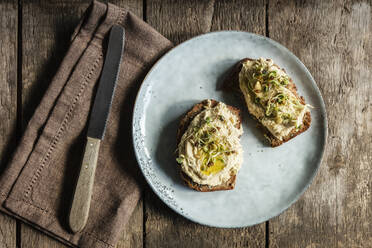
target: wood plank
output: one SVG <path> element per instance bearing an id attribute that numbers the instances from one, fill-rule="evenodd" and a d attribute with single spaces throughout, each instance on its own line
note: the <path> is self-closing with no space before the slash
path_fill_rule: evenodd
<path id="1" fill-rule="evenodd" d="M 39 103 L 64 56 L 69 46 L 70 36 L 78 23 L 80 17 L 89 4 L 89 1 L 82 2 L 82 1 L 71 2 L 63 1 L 55 1 L 51 2 L 39 0 L 33 1 L 24 1 L 22 5 L 22 97 L 23 109 L 22 118 L 24 127 L 32 115 L 35 109 Z M 68 247 L 25 224 L 21 225 L 21 245 L 26 248 L 29 247 Z"/>
<path id="2" fill-rule="evenodd" d="M 24 248 L 36 248 L 34 247 L 43 248 L 66 248 L 69 247 L 65 245 L 56 240 L 53 239 L 39 231 L 28 225 L 22 223 L 21 230 L 21 247 Z"/>
<path id="3" fill-rule="evenodd" d="M 329 133 L 327 149 L 319 173 L 312 185 L 296 204 L 287 211 L 270 222 L 270 247 L 372 247 L 372 208 L 372 186 L 371 182 L 372 174 L 371 162 L 372 158 L 372 106 L 371 102 L 372 92 L 372 61 L 370 56 L 372 52 L 372 44 L 371 1 L 360 2 L 346 1 L 285 1 L 269 1 L 269 31 L 270 37 L 280 42 L 296 54 L 310 70 L 322 92 L 327 108 L 329 127 Z"/>
<path id="4" fill-rule="evenodd" d="M 65 54 L 68 48 L 71 34 L 78 23 L 81 16 L 90 3 L 90 0 L 81 0 L 71 1 L 57 0 L 51 1 L 31 0 L 23 2 L 22 10 L 23 14 L 22 23 L 22 38 L 23 42 L 22 53 L 22 76 L 23 86 L 22 91 L 23 113 L 23 119 L 24 127 L 32 115 L 36 107 L 40 101 Z M 119 242 L 118 247 L 142 247 L 142 226 L 143 222 L 142 215 L 142 205 L 140 204 L 130 222 L 131 228 L 127 228 Z M 22 223 L 21 232 L 21 241 L 22 247 L 68 247 L 52 239 L 38 231 Z M 139 15 L 142 16 L 142 0 L 117 0 L 110 2 L 126 8 Z"/>
<path id="5" fill-rule="evenodd" d="M 0 247 L 16 247 L 16 220 L 6 215 L 1 213 L 0 216 Z"/>
<path id="6" fill-rule="evenodd" d="M 125 229 L 122 233 L 121 237 L 116 247 L 119 248 L 132 248 L 143 247 L 142 241 L 143 239 L 143 231 L 142 227 L 143 221 L 143 210 L 142 199 L 137 206 Z M 64 245 L 58 241 L 51 238 L 30 226 L 26 224 L 22 224 L 22 247 L 28 247 L 35 248 L 33 247 L 44 248 L 54 248 L 69 247 Z M 9 247 L 15 247 L 14 245 Z M 1 245 L 1 238 L 0 243 Z"/>
<path id="7" fill-rule="evenodd" d="M 143 200 L 141 199 L 135 209 L 130 219 L 122 233 L 121 237 L 116 247 L 119 248 L 136 248 L 143 247 Z"/>
<path id="8" fill-rule="evenodd" d="M 22 85 L 23 121 L 25 125 L 31 117 L 35 109 L 39 103 L 64 56 L 68 49 L 71 35 L 73 31 L 84 11 L 88 6 L 90 1 L 76 1 L 72 2 L 60 0 L 51 1 L 33 0 L 25 0 L 22 4 Z"/>
<path id="9" fill-rule="evenodd" d="M 135 14 L 139 17 L 142 18 L 143 16 L 143 1 L 141 0 L 111 0 L 109 2 L 127 10 L 128 10 Z"/>
<path id="10" fill-rule="evenodd" d="M 153 0 L 147 2 L 147 19 L 148 23 L 176 44 L 177 44 L 196 35 L 216 30 L 224 30 L 229 29 L 249 31 L 265 35 L 265 1 L 252 1 L 248 4 L 244 1 L 191 1 Z M 212 228 L 193 223 L 178 215 L 163 204 L 154 194 L 151 189 L 147 189 L 145 199 L 145 246 L 149 248 L 156 247 L 265 247 L 265 224 L 261 224 L 250 228 L 234 229 L 222 229 Z"/>
<path id="11" fill-rule="evenodd" d="M 119 248 L 136 248 L 143 247 L 143 199 L 141 198 L 124 230 L 123 231 L 120 239 L 116 247 Z M 138 17 L 143 18 L 143 0 L 115 0 L 110 2 L 118 6 L 128 10 L 132 12 L 138 16 Z"/>
<path id="12" fill-rule="evenodd" d="M 14 148 L 15 142 L 17 137 L 16 132 L 17 104 L 17 42 L 18 10 L 16 2 L 10 0 L 0 2 L 0 34 L 0 42 L 1 46 L 0 51 L 0 114 L 1 118 L 0 127 L 0 174 L 6 166 L 11 156 L 11 153 Z M 16 221 L 8 216 L 0 213 L 0 247 L 16 247 Z"/>

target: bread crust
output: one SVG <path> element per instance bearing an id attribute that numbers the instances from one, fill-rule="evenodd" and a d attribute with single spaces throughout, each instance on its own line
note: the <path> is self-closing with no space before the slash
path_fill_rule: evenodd
<path id="1" fill-rule="evenodd" d="M 310 127 L 311 123 L 311 116 L 310 112 L 306 112 L 304 116 L 303 123 L 302 127 L 297 130 L 293 130 L 286 136 L 281 140 L 277 139 L 260 121 L 255 118 L 255 116 L 250 113 L 251 116 L 257 121 L 258 125 L 263 132 L 265 136 L 269 141 L 271 146 L 275 147 L 279 146 L 284 143 L 287 142 L 298 135 L 304 132 Z M 231 91 L 238 95 L 242 98 L 245 103 L 244 96 L 241 91 L 239 85 L 239 74 L 241 70 L 243 63 L 247 61 L 251 61 L 254 59 L 248 58 L 244 58 L 237 63 L 233 66 L 225 79 L 223 86 L 224 91 Z M 299 99 L 302 104 L 305 104 L 305 99 L 301 96 L 298 95 L 297 88 L 290 77 L 289 79 L 289 83 L 286 87 Z M 285 69 L 279 67 L 278 65 L 274 64 L 278 69 L 282 69 L 285 73 Z"/>
<path id="2" fill-rule="evenodd" d="M 198 191 L 205 192 L 217 191 L 226 190 L 230 190 L 234 189 L 236 181 L 236 174 L 232 173 L 228 181 L 222 184 L 214 186 L 205 185 L 196 183 L 186 174 L 181 170 L 181 177 L 186 185 L 191 188 Z M 191 122 L 197 114 L 203 111 L 204 107 L 208 105 L 208 99 L 207 99 L 193 106 L 184 116 L 180 121 L 179 126 L 177 132 L 177 145 L 178 145 L 183 135 L 186 131 Z M 236 125 L 237 129 L 241 127 L 241 119 L 240 110 L 232 106 L 227 105 L 228 109 L 238 116 L 239 121 Z M 213 99 L 209 99 L 211 103 L 210 107 L 215 107 L 219 102 Z"/>

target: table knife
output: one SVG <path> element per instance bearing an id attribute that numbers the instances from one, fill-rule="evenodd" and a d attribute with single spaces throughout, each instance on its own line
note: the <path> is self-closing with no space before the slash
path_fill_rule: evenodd
<path id="1" fill-rule="evenodd" d="M 77 232 L 81 231 L 86 225 L 88 218 L 92 194 L 93 188 L 94 178 L 99 152 L 100 144 L 104 137 L 105 133 L 106 125 L 114 95 L 116 85 L 120 68 L 121 61 L 124 48 L 125 34 L 122 27 L 116 25 L 111 28 L 108 44 L 108 47 L 97 91 L 91 112 L 88 126 L 87 139 L 79 176 L 76 186 L 69 215 L 69 224 L 72 231 Z"/>

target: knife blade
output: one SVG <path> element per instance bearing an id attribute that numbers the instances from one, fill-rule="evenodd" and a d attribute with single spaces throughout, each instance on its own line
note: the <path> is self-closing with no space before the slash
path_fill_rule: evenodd
<path id="1" fill-rule="evenodd" d="M 100 79 L 98 83 L 98 87 L 91 112 L 88 126 L 87 139 L 82 163 L 71 206 L 69 218 L 69 224 L 72 231 L 77 232 L 81 231 L 86 225 L 88 218 L 94 180 L 94 176 L 98 158 L 100 144 L 104 137 L 107 123 L 119 73 L 124 48 L 125 36 L 124 28 L 114 25 L 111 29 L 109 38 L 107 51 Z"/>

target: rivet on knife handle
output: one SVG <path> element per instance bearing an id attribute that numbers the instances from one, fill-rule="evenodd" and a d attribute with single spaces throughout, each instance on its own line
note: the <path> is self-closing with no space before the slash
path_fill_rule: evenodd
<path id="1" fill-rule="evenodd" d="M 82 164 L 77 184 L 74 195 L 71 209 L 69 219 L 70 228 L 71 228 L 73 232 L 78 232 L 82 230 L 86 224 L 88 219 L 90 205 L 93 188 L 95 170 L 96 170 L 98 155 L 99 153 L 100 141 L 101 140 L 89 137 L 88 136 L 86 145 Z"/>

